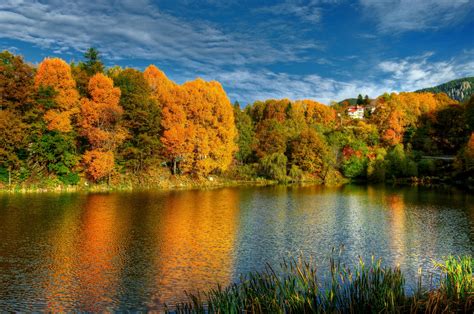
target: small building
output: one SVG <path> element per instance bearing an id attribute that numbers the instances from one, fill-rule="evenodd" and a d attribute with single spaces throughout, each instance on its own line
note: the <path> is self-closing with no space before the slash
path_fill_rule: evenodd
<path id="1" fill-rule="evenodd" d="M 353 119 L 362 119 L 364 118 L 365 108 L 366 107 L 358 105 L 356 106 L 352 106 L 348 107 L 347 112 L 348 116 Z"/>

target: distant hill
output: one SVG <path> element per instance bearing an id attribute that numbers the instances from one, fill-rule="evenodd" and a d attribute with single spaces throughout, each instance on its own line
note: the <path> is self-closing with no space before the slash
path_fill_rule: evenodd
<path id="1" fill-rule="evenodd" d="M 345 99 L 339 102 L 340 105 L 341 103 L 341 105 L 345 102 L 347 102 L 352 106 L 356 105 L 357 101 L 357 98 L 347 98 L 349 99 Z"/>
<path id="2" fill-rule="evenodd" d="M 418 90 L 415 92 L 425 92 L 440 93 L 442 92 L 447 94 L 451 98 L 459 101 L 463 101 L 469 98 L 474 92 L 474 77 L 468 77 L 464 78 L 453 80 L 443 84 L 433 87 Z"/>

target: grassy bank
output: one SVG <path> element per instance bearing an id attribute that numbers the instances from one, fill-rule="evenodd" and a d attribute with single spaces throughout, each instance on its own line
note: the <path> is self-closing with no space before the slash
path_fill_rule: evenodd
<path id="1" fill-rule="evenodd" d="M 167 312 L 188 313 L 354 313 L 474 313 L 474 282 L 473 277 L 474 259 L 470 256 L 449 257 L 443 262 L 433 262 L 439 277 L 434 279 L 435 285 L 428 288 L 421 282 L 422 275 L 419 271 L 418 288 L 414 293 L 406 293 L 405 288 L 405 277 L 399 268 L 383 267 L 380 260 L 372 259 L 368 265 L 360 260 L 357 266 L 352 268 L 342 265 L 334 259 L 330 259 L 329 276 L 322 280 L 314 263 L 299 260 L 285 261 L 277 268 L 267 265 L 262 272 L 254 272 L 244 276 L 236 283 L 224 288 L 218 286 L 209 291 L 188 295 L 188 301 L 172 307 L 167 307 Z"/>
<path id="2" fill-rule="evenodd" d="M 72 185 L 68 185 L 54 179 L 47 178 L 27 181 L 19 183 L 9 184 L 0 182 L 0 193 L 30 193 L 53 192 L 98 192 L 121 191 L 144 190 L 156 189 L 163 190 L 215 188 L 229 186 L 245 186 L 243 185 L 255 186 L 272 185 L 277 183 L 276 181 L 257 178 L 249 180 L 231 179 L 226 177 L 214 176 L 195 178 L 188 176 L 160 176 L 146 175 L 142 177 L 128 176 L 122 176 L 113 178 L 110 182 L 92 183 L 82 179 L 78 184 Z"/>

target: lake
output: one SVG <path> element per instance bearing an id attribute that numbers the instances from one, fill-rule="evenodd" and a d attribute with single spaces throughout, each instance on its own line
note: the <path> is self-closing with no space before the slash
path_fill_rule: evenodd
<path id="1" fill-rule="evenodd" d="M 145 310 L 161 309 L 164 302 L 171 304 L 184 299 L 184 291 L 194 292 L 198 289 L 208 289 L 218 283 L 226 285 L 237 279 L 240 273 L 263 269 L 267 262 L 276 265 L 284 258 L 303 256 L 312 257 L 325 270 L 332 249 L 345 245 L 340 259 L 348 263 L 356 263 L 359 255 L 369 259 L 371 255 L 382 258 L 386 265 L 400 265 L 409 277 L 415 277 L 419 267 L 431 271 L 431 261 L 450 254 L 474 254 L 474 197 L 465 192 L 452 189 L 403 188 L 348 185 L 338 188 L 307 186 L 237 187 L 206 190 L 129 192 L 90 194 L 30 194 L 16 195 L 0 194 L 0 309 L 6 311 L 62 311 Z M 408 277 L 407 288 L 413 287 L 416 283 Z"/>

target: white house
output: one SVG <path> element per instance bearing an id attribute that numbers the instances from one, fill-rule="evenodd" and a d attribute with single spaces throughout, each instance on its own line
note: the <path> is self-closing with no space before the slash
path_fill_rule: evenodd
<path id="1" fill-rule="evenodd" d="M 365 108 L 366 107 L 357 105 L 358 106 L 351 106 L 347 109 L 347 113 L 350 118 L 355 119 L 363 119 L 364 117 Z"/>

